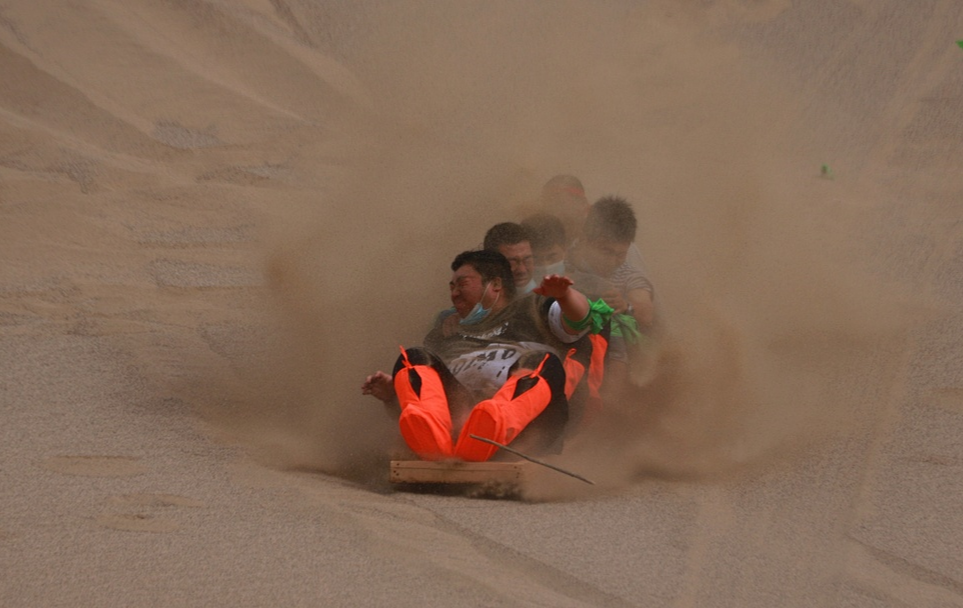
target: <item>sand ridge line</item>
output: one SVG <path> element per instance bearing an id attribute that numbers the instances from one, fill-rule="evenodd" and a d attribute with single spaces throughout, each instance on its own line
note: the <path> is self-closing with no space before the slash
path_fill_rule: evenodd
<path id="1" fill-rule="evenodd" d="M 373 496 L 338 478 L 330 479 L 336 485 L 319 485 L 316 474 L 294 473 L 278 474 L 270 469 L 237 463 L 234 467 L 236 481 L 259 487 L 286 488 L 295 491 L 300 498 L 291 502 L 314 514 L 322 509 L 328 525 L 356 525 L 368 532 L 369 550 L 378 557 L 411 560 L 415 555 L 427 564 L 436 564 L 455 585 L 463 577 L 504 594 L 506 589 L 523 594 L 513 600 L 522 603 L 535 587 L 554 593 L 550 605 L 560 606 L 579 605 L 622 607 L 636 606 L 616 594 L 538 558 L 468 528 L 446 516 L 443 510 L 434 509 L 402 493 Z M 465 506 L 483 508 L 495 503 L 490 500 L 476 500 L 465 498 Z M 517 502 L 498 502 L 502 509 L 524 509 L 528 506 Z"/>
<path id="2" fill-rule="evenodd" d="M 236 58 L 222 56 L 209 46 L 209 41 L 202 35 L 186 39 L 182 36 L 175 39 L 169 36 L 166 29 L 158 27 L 158 23 L 180 19 L 184 16 L 168 10 L 162 14 L 157 9 L 149 17 L 143 9 L 134 11 L 124 3 L 118 3 L 102 12 L 104 16 L 150 54 L 166 59 L 182 70 L 219 88 L 223 88 L 238 97 L 249 100 L 265 109 L 301 123 L 307 123 L 311 120 L 294 109 L 282 105 L 249 85 L 243 70 L 238 70 L 229 62 Z M 204 13 L 196 15 L 195 27 L 201 31 L 223 27 L 225 22 L 230 22 L 247 41 L 252 54 L 258 48 L 262 48 L 261 55 L 272 55 L 285 50 L 263 32 L 253 28 L 251 23 L 229 7 L 210 5 Z"/>
<path id="3" fill-rule="evenodd" d="M 432 509 L 407 497 L 398 496 L 397 503 L 422 512 L 424 516 L 431 518 L 431 531 L 435 534 L 442 534 L 459 542 L 467 542 L 473 550 L 490 559 L 492 563 L 507 569 L 523 580 L 526 587 L 542 586 L 561 596 L 580 603 L 595 606 L 627 607 L 636 605 L 616 594 L 535 556 L 526 554 L 513 547 L 478 533 L 446 516 L 442 511 Z M 498 502 L 506 508 L 525 508 L 515 503 Z M 502 579 L 502 585 L 511 588 L 512 581 Z M 479 503 L 492 504 L 490 500 L 478 500 Z M 401 547 L 410 547 L 410 542 L 405 542 Z M 401 534 L 398 540 L 403 540 L 406 534 Z M 498 576 L 497 572 L 492 572 L 492 576 Z"/>
<path id="4" fill-rule="evenodd" d="M 963 593 L 963 581 L 951 578 L 863 541 L 848 537 L 848 551 L 847 570 L 857 586 L 883 596 L 886 600 L 904 602 L 908 605 L 920 606 L 925 605 L 957 605 Z"/>

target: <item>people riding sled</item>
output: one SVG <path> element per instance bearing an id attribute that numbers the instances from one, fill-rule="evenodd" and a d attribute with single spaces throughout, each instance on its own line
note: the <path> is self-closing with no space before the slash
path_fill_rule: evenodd
<path id="1" fill-rule="evenodd" d="M 473 435 L 535 454 L 559 452 L 570 416 L 566 387 L 566 357 L 604 328 L 612 311 L 603 301 L 592 302 L 574 287 L 571 279 L 556 274 L 544 276 L 531 295 L 518 296 L 510 262 L 497 251 L 481 250 L 461 252 L 452 262 L 449 286 L 453 311 L 439 316 L 420 348 L 403 348 L 390 376 L 380 370 L 366 378 L 361 391 L 379 398 L 398 416 L 399 430 L 408 447 L 420 458 L 427 460 L 459 459 L 479 462 L 491 459 L 498 447 L 471 437 Z"/>

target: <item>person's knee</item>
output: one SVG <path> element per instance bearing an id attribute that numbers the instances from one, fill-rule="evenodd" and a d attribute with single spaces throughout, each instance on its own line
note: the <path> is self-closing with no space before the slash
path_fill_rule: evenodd
<path id="1" fill-rule="evenodd" d="M 553 395 L 564 394 L 566 375 L 564 364 L 560 358 L 553 354 L 549 354 L 547 358 L 545 359 L 540 372 L 541 377 L 545 378 L 549 385 Z"/>
<path id="2" fill-rule="evenodd" d="M 565 366 L 555 354 L 541 352 L 543 353 L 530 353 L 522 357 L 511 370 L 511 374 L 517 378 L 513 397 L 517 397 L 537 386 L 539 379 L 544 379 L 553 395 L 564 394 L 566 378 Z"/>
<path id="3" fill-rule="evenodd" d="M 414 347 L 405 349 L 404 354 L 397 358 L 393 370 L 393 374 L 397 374 L 399 370 L 406 366 L 405 361 L 407 360 L 408 364 L 412 366 L 420 365 L 427 366 L 434 366 L 436 362 L 433 356 L 426 350 L 422 348 Z"/>

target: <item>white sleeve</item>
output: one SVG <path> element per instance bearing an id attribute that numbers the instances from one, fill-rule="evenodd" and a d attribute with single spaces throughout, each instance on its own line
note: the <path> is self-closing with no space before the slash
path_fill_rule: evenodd
<path id="1" fill-rule="evenodd" d="M 563 324 L 561 308 L 557 301 L 553 302 L 548 312 L 548 319 L 550 328 L 554 336 L 564 343 L 573 343 L 588 333 L 589 328 L 584 329 L 580 333 L 573 335 L 566 332 Z"/>

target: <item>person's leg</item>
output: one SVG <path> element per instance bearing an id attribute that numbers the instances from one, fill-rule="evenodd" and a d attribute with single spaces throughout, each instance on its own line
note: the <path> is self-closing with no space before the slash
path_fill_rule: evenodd
<path id="1" fill-rule="evenodd" d="M 479 403 L 474 407 L 468 420 L 461 432 L 454 451 L 455 456 L 470 461 L 485 461 L 491 458 L 498 448 L 488 443 L 472 439 L 470 435 L 487 438 L 506 445 L 511 443 L 530 426 L 532 431 L 526 434 L 548 435 L 538 443 L 552 443 L 560 437 L 568 418 L 567 401 L 565 397 L 565 374 L 562 362 L 555 355 L 545 355 L 534 370 L 522 369 L 510 378 L 492 398 Z"/>
<path id="2" fill-rule="evenodd" d="M 576 342 L 574 347 L 569 349 L 563 361 L 565 376 L 565 393 L 569 406 L 569 418 L 568 433 L 572 434 L 595 417 L 601 409 L 602 402 L 600 389 L 604 375 L 604 361 L 608 345 L 609 328 L 607 324 L 601 334 L 590 334 Z"/>
<path id="3" fill-rule="evenodd" d="M 583 424 L 589 424 L 600 413 L 603 404 L 602 393 L 605 377 L 605 364 L 611 338 L 607 331 L 604 335 L 597 334 L 588 336 L 593 345 L 588 374 L 588 383 L 589 391 L 586 399 L 585 410 L 582 421 Z"/>
<path id="4" fill-rule="evenodd" d="M 589 359 L 591 352 L 591 343 L 588 343 L 588 350 L 582 344 L 580 348 L 570 348 L 563 361 L 563 365 L 566 378 L 564 391 L 567 398 L 571 399 L 576 390 L 582 382 L 583 379 L 589 366 Z"/>
<path id="5" fill-rule="evenodd" d="M 399 424 L 401 434 L 408 446 L 421 458 L 427 460 L 438 460 L 451 457 L 453 452 L 452 437 L 452 424 L 448 401 L 440 372 L 433 366 L 442 365 L 421 348 L 404 350 L 396 363 L 393 376 L 395 388 L 401 409 Z"/>
<path id="6" fill-rule="evenodd" d="M 532 455 L 558 453 L 562 451 L 564 437 L 571 420 L 571 405 L 564 392 L 566 381 L 564 366 L 558 358 L 551 355 L 542 368 L 540 376 L 548 385 L 551 392 L 550 400 L 541 413 L 526 426 L 512 442 L 513 447 L 524 453 Z"/>

